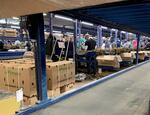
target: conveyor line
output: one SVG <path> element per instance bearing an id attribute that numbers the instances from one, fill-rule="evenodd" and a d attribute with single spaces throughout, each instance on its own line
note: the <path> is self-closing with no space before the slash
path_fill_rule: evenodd
<path id="1" fill-rule="evenodd" d="M 106 81 L 90 89 L 76 95 L 60 102 L 53 105 L 45 109 L 40 110 L 32 114 L 33 115 L 145 115 L 145 113 L 148 109 L 149 100 L 150 92 L 150 69 L 149 71 L 150 66 L 150 62 L 147 63 L 135 69 L 133 69 L 114 78 Z"/>

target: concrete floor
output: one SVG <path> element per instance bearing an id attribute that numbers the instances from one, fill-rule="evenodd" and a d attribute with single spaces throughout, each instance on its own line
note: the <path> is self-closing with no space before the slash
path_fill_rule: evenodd
<path id="1" fill-rule="evenodd" d="M 128 72 L 118 76 L 118 77 L 111 79 L 92 88 L 74 96 L 56 104 L 49 107 L 45 109 L 43 109 L 32 114 L 33 115 L 146 115 L 146 113 L 148 109 L 148 104 L 150 93 L 150 62 L 146 64 L 139 67 Z"/>

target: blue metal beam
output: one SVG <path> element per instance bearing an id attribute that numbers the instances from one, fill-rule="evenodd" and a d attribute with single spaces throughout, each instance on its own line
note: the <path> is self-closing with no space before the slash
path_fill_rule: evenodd
<path id="1" fill-rule="evenodd" d="M 36 41 L 36 46 L 37 44 L 35 51 L 35 56 L 36 54 L 35 59 L 36 72 L 37 88 L 37 93 L 39 101 L 46 101 L 48 99 L 47 96 L 47 84 L 46 71 L 46 67 L 45 50 L 45 44 L 44 29 L 44 25 L 43 14 L 42 13 L 40 14 L 29 15 L 28 18 L 28 19 L 30 23 L 29 30 L 30 37 L 31 39 L 35 39 Z"/>
<path id="2" fill-rule="evenodd" d="M 97 47 L 100 47 L 100 28 L 101 27 L 97 26 Z"/>
<path id="3" fill-rule="evenodd" d="M 53 14 L 51 13 L 49 13 L 49 25 L 50 33 L 53 34 Z"/>
<path id="4" fill-rule="evenodd" d="M 76 19 L 74 23 L 74 62 L 76 60 L 76 56 L 75 58 L 76 54 L 77 45 L 78 39 L 77 41 L 78 35 L 77 36 L 78 32 L 78 20 Z"/>
<path id="5" fill-rule="evenodd" d="M 138 59 L 139 47 L 140 38 L 140 34 L 137 34 L 137 43 L 136 56 L 136 64 L 138 64 Z"/>

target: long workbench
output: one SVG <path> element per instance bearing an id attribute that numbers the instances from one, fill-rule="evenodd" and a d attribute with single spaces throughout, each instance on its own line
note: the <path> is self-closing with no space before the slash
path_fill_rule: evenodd
<path id="1" fill-rule="evenodd" d="M 40 110 L 34 113 L 31 114 L 34 115 L 145 115 L 147 110 L 148 110 L 148 104 L 150 93 L 150 62 L 147 63 L 137 68 L 133 69 L 114 78 L 101 83 L 94 87 L 76 95 L 69 98 L 53 105 L 45 109 Z"/>

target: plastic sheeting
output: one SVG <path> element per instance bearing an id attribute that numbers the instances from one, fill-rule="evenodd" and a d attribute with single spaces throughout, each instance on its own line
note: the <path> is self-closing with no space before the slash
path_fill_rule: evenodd
<path id="1" fill-rule="evenodd" d="M 15 16 L 20 16 L 25 15 L 38 13 L 45 12 L 61 10 L 70 9 L 78 8 L 83 7 L 95 5 L 98 5 L 108 3 L 121 1 L 123 0 L 0 0 L 0 18 L 5 18 Z"/>

